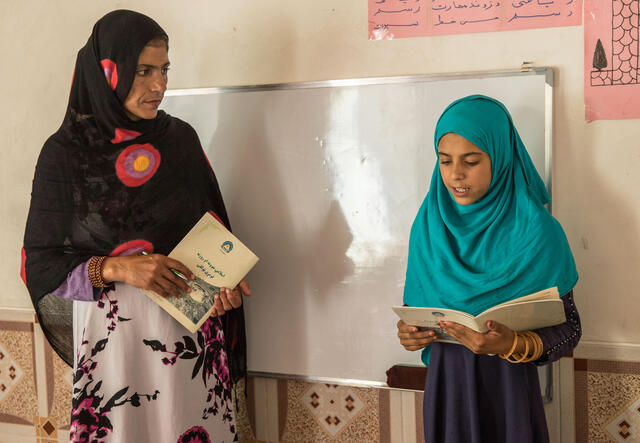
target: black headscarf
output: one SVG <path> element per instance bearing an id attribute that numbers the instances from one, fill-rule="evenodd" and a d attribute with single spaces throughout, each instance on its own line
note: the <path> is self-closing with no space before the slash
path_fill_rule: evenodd
<path id="1" fill-rule="evenodd" d="M 70 271 L 93 256 L 117 255 L 144 248 L 148 251 L 167 255 L 206 211 L 213 211 L 228 228 L 229 221 L 215 175 L 207 160 L 195 131 L 190 125 L 159 110 L 155 119 L 131 121 L 124 112 L 123 104 L 133 83 L 139 55 L 150 41 L 160 39 L 168 43 L 167 34 L 153 19 L 136 12 L 118 9 L 108 14 L 97 22 L 87 43 L 78 53 L 68 106 L 62 126 L 44 143 L 36 168 L 24 242 L 22 275 L 29 291 L 42 328 L 52 346 L 69 365 L 73 364 L 72 302 L 49 294 L 65 281 Z M 244 316 L 241 308 L 229 312 L 221 318 L 224 326 L 231 373 L 234 381 L 245 375 L 246 369 Z"/>

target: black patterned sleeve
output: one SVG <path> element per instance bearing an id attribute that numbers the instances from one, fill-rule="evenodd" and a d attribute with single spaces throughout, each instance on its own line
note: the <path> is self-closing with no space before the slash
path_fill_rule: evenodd
<path id="1" fill-rule="evenodd" d="M 562 297 L 566 318 L 566 322 L 555 326 L 547 327 L 533 331 L 539 335 L 543 343 L 543 353 L 540 359 L 533 363 L 540 365 L 551 363 L 561 358 L 570 354 L 577 345 L 580 339 L 582 333 L 580 319 L 577 309 L 574 302 L 573 290 Z"/>

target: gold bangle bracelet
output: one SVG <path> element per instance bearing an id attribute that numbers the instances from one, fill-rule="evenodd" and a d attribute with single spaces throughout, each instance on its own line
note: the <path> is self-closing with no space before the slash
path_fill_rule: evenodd
<path id="1" fill-rule="evenodd" d="M 541 355 L 542 351 L 540 348 L 540 345 L 538 341 L 538 336 L 539 335 L 534 332 L 528 331 L 526 331 L 527 337 L 531 338 L 530 339 L 533 344 L 533 350 L 530 357 L 526 360 L 529 361 L 534 361 L 540 358 L 540 353 Z"/>
<path id="2" fill-rule="evenodd" d="M 527 344 L 531 344 L 531 356 L 528 351 L 518 359 L 516 361 L 508 360 L 515 363 L 525 363 L 534 361 L 540 358 L 542 354 L 543 350 L 542 342 L 540 338 L 536 333 L 529 331 L 524 331 L 518 334 L 524 339 Z"/>
<path id="3" fill-rule="evenodd" d="M 530 344 L 530 348 L 526 354 L 523 357 L 520 362 L 521 363 L 528 362 L 533 354 L 535 354 L 536 349 L 537 345 L 533 340 L 529 334 L 528 331 L 523 331 L 522 333 L 521 331 L 521 336 L 525 339 L 528 344 Z"/>
<path id="4" fill-rule="evenodd" d="M 527 331 L 529 336 L 530 336 L 535 345 L 535 349 L 531 357 L 531 361 L 534 361 L 539 359 L 542 354 L 543 349 L 542 348 L 542 343 L 540 338 L 539 335 L 531 331 Z"/>
<path id="5" fill-rule="evenodd" d="M 532 336 L 534 340 L 538 345 L 538 349 L 535 355 L 534 361 L 539 359 L 542 355 L 544 348 L 543 350 L 543 345 L 542 341 L 540 337 L 537 333 L 533 332 L 531 332 Z"/>
<path id="6" fill-rule="evenodd" d="M 522 363 L 526 359 L 529 352 L 529 345 L 530 345 L 529 341 L 526 336 L 518 334 L 519 336 L 523 338 L 525 345 L 525 349 L 524 353 L 520 354 L 515 353 L 506 360 L 512 363 Z M 512 360 L 511 357 L 515 358 L 515 360 Z"/>
<path id="7" fill-rule="evenodd" d="M 543 344 L 539 335 L 531 331 L 524 331 L 520 332 L 515 332 L 513 343 L 508 353 L 504 354 L 499 354 L 500 358 L 504 359 L 511 363 L 524 363 L 536 361 L 540 358 L 543 352 Z M 525 345 L 525 349 L 523 353 L 516 353 L 517 343 L 518 337 L 522 338 Z"/>
<path id="8" fill-rule="evenodd" d="M 517 346 L 518 333 L 514 331 L 514 337 L 512 345 L 509 351 L 505 354 L 499 354 L 499 357 L 504 359 L 508 359 L 513 353 L 515 350 Z"/>

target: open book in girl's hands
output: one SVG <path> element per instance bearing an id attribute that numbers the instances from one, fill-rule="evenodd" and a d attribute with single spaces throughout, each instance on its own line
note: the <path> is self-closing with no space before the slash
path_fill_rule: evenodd
<path id="1" fill-rule="evenodd" d="M 227 230 L 225 226 L 209 213 L 205 213 L 168 256 L 181 262 L 195 274 L 194 280 L 188 280 L 177 271 L 173 270 L 179 277 L 185 279 L 191 290 L 188 294 L 180 290 L 182 297 L 161 296 L 152 291 L 144 290 L 145 294 L 158 304 L 191 332 L 195 333 L 209 316 L 213 307 L 215 295 L 219 293 L 222 286 L 233 290 L 258 261 L 258 257 Z"/>
<path id="2" fill-rule="evenodd" d="M 437 321 L 450 321 L 455 322 L 481 333 L 488 332 L 487 321 L 497 321 L 515 331 L 526 331 L 559 324 L 566 322 L 564 307 L 556 286 L 494 306 L 475 316 L 458 310 L 438 308 L 398 306 L 391 307 L 394 311 L 406 324 L 415 326 L 422 330 L 434 330 L 438 335 L 438 341 L 443 342 L 460 343 L 445 332 L 438 326 Z"/>

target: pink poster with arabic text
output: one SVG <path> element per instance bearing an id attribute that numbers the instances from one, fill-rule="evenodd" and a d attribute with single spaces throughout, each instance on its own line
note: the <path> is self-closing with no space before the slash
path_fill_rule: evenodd
<path id="1" fill-rule="evenodd" d="M 369 38 L 373 40 L 451 34 L 513 30 L 535 28 L 580 25 L 582 18 L 582 0 L 369 0 Z"/>
<path id="2" fill-rule="evenodd" d="M 639 0 L 585 0 L 585 50 L 584 74 L 585 120 L 640 118 L 640 80 L 638 60 L 639 30 Z"/>

